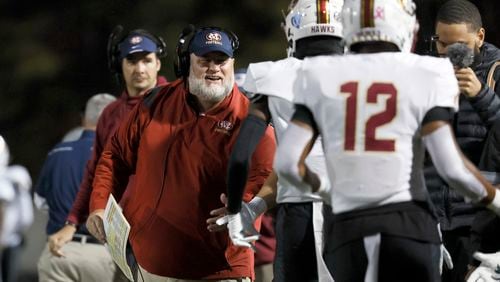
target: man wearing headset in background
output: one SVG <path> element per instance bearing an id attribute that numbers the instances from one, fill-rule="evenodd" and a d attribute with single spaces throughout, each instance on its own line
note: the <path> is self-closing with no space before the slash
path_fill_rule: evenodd
<path id="1" fill-rule="evenodd" d="M 91 158 L 87 163 L 83 179 L 74 203 L 63 228 L 49 237 L 49 250 L 56 256 L 63 256 L 61 249 L 66 243 L 72 240 L 79 224 L 85 223 L 89 213 L 88 209 L 95 169 L 104 147 L 108 139 L 116 130 L 120 124 L 147 91 L 157 86 L 166 84 L 166 78 L 157 75 L 161 67 L 160 58 L 166 55 L 165 44 L 162 38 L 142 29 L 138 29 L 122 34 L 123 29 L 120 25 L 111 35 L 108 44 L 109 66 L 112 73 L 117 74 L 124 86 L 124 90 L 119 98 L 105 108 L 97 124 L 95 141 Z M 125 200 L 119 204 L 126 205 Z M 117 201 L 121 198 L 116 195 Z"/>
<path id="2" fill-rule="evenodd" d="M 20 165 L 10 165 L 10 161 L 11 157 L 8 145 L 4 138 L 0 134 L 0 281 L 5 282 L 13 282 L 18 281 L 20 254 L 24 246 L 24 235 L 33 222 L 33 213 L 31 193 L 30 192 L 32 184 L 31 178 L 26 168 Z"/>
<path id="3" fill-rule="evenodd" d="M 207 230 L 206 223 L 211 211 L 220 205 L 219 195 L 227 190 L 225 174 L 230 153 L 243 119 L 246 117 L 249 101 L 238 89 L 234 82 L 234 52 L 238 45 L 237 37 L 230 32 L 216 27 L 195 29 L 191 26 L 181 34 L 177 48 L 178 55 L 177 74 L 181 78 L 168 85 L 152 90 L 122 124 L 107 144 L 96 170 L 94 185 L 90 205 L 91 213 L 87 222 L 88 230 L 100 240 L 106 240 L 102 220 L 109 194 L 120 195 L 126 191 L 135 200 L 130 202 L 122 209 L 131 226 L 129 240 L 139 266 L 138 281 L 183 281 L 189 279 L 220 281 L 251 281 L 253 277 L 253 250 L 232 245 L 226 232 L 211 233 Z M 271 171 L 275 145 L 274 134 L 271 127 L 267 127 L 265 136 L 257 147 L 245 193 L 244 200 L 249 201 L 260 188 Z M 134 185 L 127 184 L 130 175 L 135 174 Z"/>

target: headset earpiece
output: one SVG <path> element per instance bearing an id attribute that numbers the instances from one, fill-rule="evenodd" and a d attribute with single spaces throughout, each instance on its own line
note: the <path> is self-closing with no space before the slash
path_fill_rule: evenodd
<path id="1" fill-rule="evenodd" d="M 159 58 L 162 58 L 167 56 L 167 51 L 166 44 L 164 40 L 161 36 L 155 36 L 157 43 L 158 50 L 157 53 Z"/>
<path id="2" fill-rule="evenodd" d="M 108 63 L 108 67 L 110 71 L 114 74 L 115 73 L 119 73 L 121 69 L 119 62 L 117 62 L 119 56 L 118 43 L 121 42 L 123 34 L 122 34 L 124 29 L 121 25 L 117 25 L 113 30 L 108 39 L 107 47 Z"/>
<path id="3" fill-rule="evenodd" d="M 194 25 L 190 24 L 185 27 L 179 36 L 177 43 L 176 49 L 177 59 L 174 65 L 174 71 L 177 77 L 187 77 L 189 70 L 189 47 L 191 40 L 196 33 L 197 30 Z"/>
<path id="4" fill-rule="evenodd" d="M 239 47 L 239 39 L 232 31 L 224 29 L 221 29 L 221 31 L 222 31 L 229 35 L 231 42 L 233 51 L 237 50 Z"/>

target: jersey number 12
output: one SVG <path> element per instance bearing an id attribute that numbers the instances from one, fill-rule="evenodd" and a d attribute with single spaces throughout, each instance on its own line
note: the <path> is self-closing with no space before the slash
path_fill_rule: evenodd
<path id="1" fill-rule="evenodd" d="M 379 95 L 390 95 L 386 101 L 385 110 L 370 116 L 365 125 L 365 130 L 364 151 L 395 151 L 395 140 L 389 139 L 376 139 L 376 128 L 391 122 L 396 115 L 397 97 L 397 91 L 393 84 L 389 83 L 374 83 L 367 89 L 366 103 L 371 104 L 377 104 Z M 344 151 L 355 151 L 355 140 L 357 116 L 358 82 L 349 82 L 341 85 L 341 93 L 346 95 L 345 126 Z"/>

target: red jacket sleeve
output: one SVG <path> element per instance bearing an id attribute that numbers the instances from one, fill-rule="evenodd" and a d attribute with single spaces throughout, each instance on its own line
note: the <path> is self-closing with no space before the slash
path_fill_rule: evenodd
<path id="1" fill-rule="evenodd" d="M 276 143 L 274 129 L 270 126 L 268 126 L 264 135 L 261 139 L 252 157 L 251 165 L 243 199 L 246 202 L 250 201 L 258 192 L 272 171 L 273 162 L 276 149 Z"/>
<path id="2" fill-rule="evenodd" d="M 83 178 L 71 210 L 67 218 L 68 221 L 77 224 L 83 224 L 88 216 L 89 212 L 89 203 L 92 190 L 92 184 L 94 179 L 94 175 L 96 167 L 103 150 L 107 137 L 106 129 L 108 130 L 104 123 L 107 118 L 100 118 L 97 125 L 96 132 L 91 158 L 87 162 L 86 167 L 84 171 Z"/>
<path id="3" fill-rule="evenodd" d="M 95 170 L 93 185 L 89 208 L 91 212 L 97 209 L 104 209 L 110 194 L 114 194 L 117 199 L 120 199 L 127 185 L 130 175 L 135 174 L 135 167 L 137 159 L 137 151 L 139 144 L 142 131 L 150 121 L 149 109 L 142 104 L 144 103 L 139 103 L 128 116 L 108 142 L 105 147 Z"/>

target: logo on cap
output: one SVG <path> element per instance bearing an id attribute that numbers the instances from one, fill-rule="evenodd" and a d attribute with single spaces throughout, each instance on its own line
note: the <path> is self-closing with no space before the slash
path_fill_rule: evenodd
<path id="1" fill-rule="evenodd" d="M 206 44 L 217 44 L 222 45 L 222 36 L 220 33 L 216 32 L 211 32 L 205 35 L 206 40 Z"/>
<path id="2" fill-rule="evenodd" d="M 130 38 L 130 43 L 136 45 L 134 44 L 138 44 L 142 42 L 143 38 L 140 36 L 134 36 Z"/>

